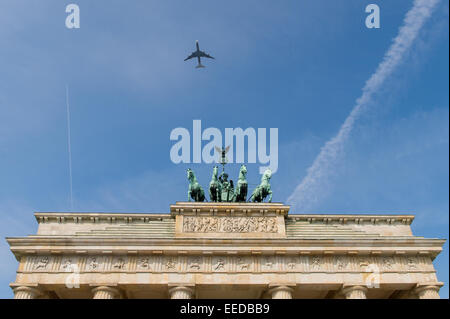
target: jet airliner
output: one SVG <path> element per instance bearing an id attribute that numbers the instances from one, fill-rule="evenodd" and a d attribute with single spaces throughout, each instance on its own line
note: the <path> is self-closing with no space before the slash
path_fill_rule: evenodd
<path id="1" fill-rule="evenodd" d="M 196 48 L 197 50 L 195 51 L 183 61 L 186 61 L 196 57 L 198 60 L 198 65 L 195 67 L 198 68 L 204 68 L 205 66 L 201 64 L 201 57 L 209 58 L 211 59 L 215 59 L 215 58 L 200 50 L 198 40 L 196 42 Z"/>

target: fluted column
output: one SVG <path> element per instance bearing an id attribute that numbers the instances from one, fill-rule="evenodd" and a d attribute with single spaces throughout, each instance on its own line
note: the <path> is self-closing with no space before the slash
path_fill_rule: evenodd
<path id="1" fill-rule="evenodd" d="M 39 297 L 40 295 L 41 297 L 41 293 L 38 289 L 26 286 L 19 286 L 14 288 L 13 287 L 14 295 L 14 299 L 34 299 Z"/>
<path id="2" fill-rule="evenodd" d="M 351 285 L 347 286 L 343 286 L 345 287 L 342 289 L 342 293 L 345 295 L 346 299 L 367 299 L 366 294 L 368 289 L 366 287 L 359 285 Z"/>
<path id="3" fill-rule="evenodd" d="M 418 299 L 440 299 L 439 293 L 438 293 L 442 284 L 443 283 L 438 283 L 436 284 L 428 284 L 420 285 L 420 284 L 414 289 L 414 293 L 417 295 Z"/>
<path id="4" fill-rule="evenodd" d="M 293 297 L 292 298 L 293 289 L 287 286 L 281 285 L 282 286 L 277 286 L 269 290 L 270 295 L 271 293 L 272 299 L 292 299 Z"/>
<path id="5" fill-rule="evenodd" d="M 100 286 L 92 289 L 93 295 L 93 299 L 119 299 L 120 297 L 120 291 L 117 289 L 112 287 L 104 286 Z"/>
<path id="6" fill-rule="evenodd" d="M 193 299 L 194 294 L 194 290 L 191 288 L 184 286 L 177 286 L 170 289 L 169 290 L 169 295 L 171 299 Z"/>

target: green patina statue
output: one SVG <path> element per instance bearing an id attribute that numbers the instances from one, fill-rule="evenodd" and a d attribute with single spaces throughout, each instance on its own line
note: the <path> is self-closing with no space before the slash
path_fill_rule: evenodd
<path id="1" fill-rule="evenodd" d="M 234 202 L 245 202 L 247 201 L 248 183 L 246 179 L 247 170 L 245 165 L 242 165 L 239 172 L 239 176 L 236 189 L 234 195 Z"/>
<path id="2" fill-rule="evenodd" d="M 221 202 L 221 196 L 222 186 L 219 180 L 218 179 L 218 167 L 214 165 L 212 177 L 211 181 L 209 185 L 209 189 L 210 201 L 213 202 Z"/>
<path id="3" fill-rule="evenodd" d="M 248 184 L 246 177 L 247 171 L 246 165 L 242 165 L 240 169 L 236 188 L 234 188 L 233 181 L 228 179 L 228 175 L 223 169 L 222 173 L 218 176 L 218 167 L 214 165 L 211 180 L 209 184 L 209 194 L 211 202 L 247 202 Z M 248 201 L 257 202 L 263 202 L 266 197 L 269 196 L 268 202 L 271 202 L 272 198 L 272 193 L 270 185 L 270 181 L 272 173 L 270 169 L 267 169 L 262 176 L 260 185 L 256 187 Z M 205 195 L 204 191 L 198 182 L 193 171 L 189 168 L 187 171 L 187 177 L 189 181 L 188 197 L 188 201 L 192 199 L 196 202 L 201 202 L 205 201 Z"/>
<path id="4" fill-rule="evenodd" d="M 234 189 L 233 182 L 232 180 L 228 181 L 228 174 L 224 172 L 223 171 L 219 177 L 219 179 L 221 183 L 221 201 L 224 202 L 232 202 L 234 197 Z"/>
<path id="5" fill-rule="evenodd" d="M 253 192 L 249 200 L 249 201 L 256 202 L 263 202 L 266 197 L 269 196 L 268 202 L 271 202 L 272 198 L 272 193 L 270 185 L 270 179 L 272 174 L 270 169 L 267 169 L 264 173 L 261 179 L 261 184 L 258 186 L 256 188 Z"/>
<path id="6" fill-rule="evenodd" d="M 189 168 L 187 171 L 187 177 L 189 181 L 188 197 L 188 201 L 192 200 L 191 199 L 191 198 L 196 202 L 203 202 L 205 199 L 205 195 L 204 191 L 198 182 L 193 171 Z"/>

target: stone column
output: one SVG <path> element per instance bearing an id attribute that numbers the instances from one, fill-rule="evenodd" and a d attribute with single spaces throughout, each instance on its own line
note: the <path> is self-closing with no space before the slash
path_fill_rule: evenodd
<path id="1" fill-rule="evenodd" d="M 169 289 L 169 293 L 170 299 L 193 299 L 194 294 L 194 290 L 191 288 L 184 286 L 176 286 L 174 287 Z"/>
<path id="2" fill-rule="evenodd" d="M 269 290 L 269 294 L 271 294 L 273 300 L 274 299 L 292 299 L 293 297 L 292 298 L 293 289 L 287 286 L 281 285 L 279 286 L 277 286 Z"/>
<path id="3" fill-rule="evenodd" d="M 366 294 L 368 289 L 366 287 L 359 285 L 347 285 L 343 287 L 342 292 L 345 295 L 346 299 L 367 299 Z"/>
<path id="4" fill-rule="evenodd" d="M 443 283 L 438 283 L 434 284 L 418 284 L 416 288 L 414 289 L 414 293 L 417 295 L 418 299 L 440 299 L 439 293 L 438 293 L 442 284 Z"/>
<path id="5" fill-rule="evenodd" d="M 42 294 L 38 289 L 26 286 L 19 286 L 14 288 L 13 287 L 14 295 L 14 299 L 35 299 L 42 295 Z"/>
<path id="6" fill-rule="evenodd" d="M 93 299 L 120 299 L 120 291 L 117 289 L 112 287 L 106 286 L 100 286 L 92 289 L 93 294 Z"/>

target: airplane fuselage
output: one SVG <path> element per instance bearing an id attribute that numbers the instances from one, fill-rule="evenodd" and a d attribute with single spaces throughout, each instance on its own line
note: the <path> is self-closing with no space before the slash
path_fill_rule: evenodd
<path id="1" fill-rule="evenodd" d="M 195 53 L 196 58 L 197 56 L 198 62 L 198 66 L 197 64 L 196 68 L 201 68 L 205 67 L 201 64 L 201 55 L 202 51 L 200 51 L 199 46 L 198 40 L 197 42 L 196 40 L 196 45 L 197 51 Z"/>

